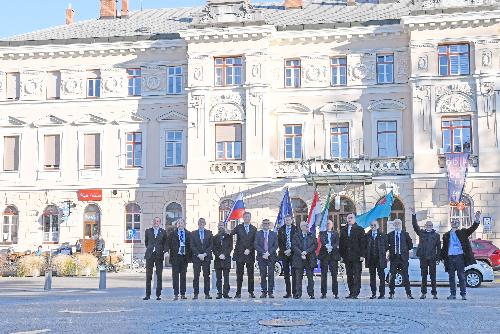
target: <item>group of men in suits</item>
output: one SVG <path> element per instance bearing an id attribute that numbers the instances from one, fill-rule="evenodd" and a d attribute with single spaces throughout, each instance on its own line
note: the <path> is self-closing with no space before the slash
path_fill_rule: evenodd
<path id="1" fill-rule="evenodd" d="M 370 275 L 371 300 L 377 298 L 377 276 L 379 280 L 378 299 L 385 299 L 385 268 L 390 260 L 389 300 L 394 298 L 396 274 L 400 274 L 408 298 L 413 299 L 408 275 L 409 253 L 413 246 L 412 240 L 408 232 L 402 230 L 402 221 L 394 219 L 394 231 L 384 235 L 376 221 L 371 222 L 369 231 L 365 233 L 364 229 L 357 224 L 354 212 L 347 216 L 347 225 L 341 229 L 340 234 L 335 231 L 333 222 L 328 220 L 327 229 L 319 233 L 319 237 L 310 232 L 307 222 L 300 222 L 300 231 L 293 225 L 292 216 L 285 216 L 283 225 L 276 232 L 270 229 L 270 220 L 263 219 L 260 231 L 251 223 L 251 213 L 247 211 L 243 216 L 243 222 L 230 231 L 220 222 L 216 236 L 206 229 L 205 218 L 198 219 L 198 229 L 192 232 L 186 231 L 184 219 L 176 221 L 176 228 L 169 234 L 160 227 L 160 218 L 154 218 L 152 227 L 145 231 L 146 254 L 146 301 L 151 297 L 151 280 L 155 266 L 157 278 L 156 291 L 157 300 L 161 300 L 163 260 L 166 252 L 170 254 L 174 295 L 174 300 L 186 299 L 186 274 L 189 261 L 193 263 L 193 299 L 199 299 L 199 278 L 203 273 L 205 299 L 210 299 L 210 268 L 213 259 L 216 276 L 217 299 L 230 299 L 229 273 L 231 268 L 231 253 L 233 249 L 233 237 L 237 236 L 232 258 L 236 263 L 236 278 L 237 284 L 235 298 L 241 298 L 244 273 L 246 267 L 249 298 L 254 298 L 254 265 L 257 260 L 260 274 L 261 290 L 260 298 L 274 298 L 274 270 L 276 261 L 281 260 L 285 281 L 286 293 L 283 298 L 302 298 L 302 283 L 304 272 L 307 278 L 307 291 L 309 298 L 314 299 L 314 281 L 313 272 L 319 259 L 321 271 L 321 298 L 326 298 L 328 287 L 328 272 L 331 276 L 331 289 L 334 299 L 338 298 L 338 274 L 339 260 L 345 264 L 349 294 L 346 298 L 357 299 L 360 293 L 363 260 Z M 443 236 L 443 248 L 438 233 L 432 229 L 432 222 L 427 222 L 424 229 L 419 229 L 414 211 L 412 221 L 415 232 L 421 240 L 416 253 L 420 260 L 422 278 L 421 299 L 425 298 L 427 290 L 427 275 L 430 274 L 433 297 L 437 299 L 436 282 L 436 263 L 442 259 L 450 276 L 450 299 L 455 299 L 456 289 L 455 272 L 458 273 L 461 296 L 466 299 L 464 267 L 475 262 L 468 238 L 478 226 L 480 213 L 476 213 L 476 220 L 473 226 L 467 229 L 458 229 L 457 222 L 451 221 L 452 229 Z M 321 245 L 318 252 L 318 238 Z"/>

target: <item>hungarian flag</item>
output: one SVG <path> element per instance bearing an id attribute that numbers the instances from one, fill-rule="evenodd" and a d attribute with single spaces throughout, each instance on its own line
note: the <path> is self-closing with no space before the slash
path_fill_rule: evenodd
<path id="1" fill-rule="evenodd" d="M 228 221 L 234 220 L 238 220 L 242 218 L 245 211 L 245 205 L 243 199 L 243 195 L 240 193 L 237 198 L 229 214 L 226 218 L 223 224 L 227 224 Z"/>
<path id="2" fill-rule="evenodd" d="M 319 223 L 320 225 L 320 232 L 322 231 L 326 231 L 327 229 L 328 218 L 330 203 L 331 194 L 331 190 L 330 190 L 327 196 L 325 204 L 320 216 L 321 218 Z M 318 246 L 316 250 L 316 255 L 318 255 L 321 247 L 321 241 L 319 237 L 318 239 Z"/>
<path id="3" fill-rule="evenodd" d="M 321 209 L 319 203 L 319 195 L 317 191 L 315 191 L 314 194 L 313 200 L 310 208 L 307 222 L 309 231 L 315 234 L 316 230 L 317 223 L 319 223 L 319 214 L 321 213 Z"/>

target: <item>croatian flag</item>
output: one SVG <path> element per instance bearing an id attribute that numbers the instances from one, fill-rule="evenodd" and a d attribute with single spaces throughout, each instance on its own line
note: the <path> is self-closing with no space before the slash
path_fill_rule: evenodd
<path id="1" fill-rule="evenodd" d="M 356 216 L 356 223 L 363 228 L 367 228 L 371 222 L 380 218 L 386 218 L 390 216 L 393 202 L 393 192 L 391 192 L 378 201 L 374 208 L 367 212 L 361 215 Z"/>
<path id="2" fill-rule="evenodd" d="M 315 191 L 312 203 L 310 209 L 307 222 L 308 226 L 309 232 L 316 234 L 316 228 L 317 222 L 319 223 L 321 211 L 320 212 L 321 209 L 319 201 L 319 195 L 317 191 Z"/>
<path id="3" fill-rule="evenodd" d="M 288 187 L 287 187 L 280 205 L 280 209 L 276 220 L 275 227 L 274 226 L 275 233 L 284 223 L 284 219 L 286 216 L 293 215 L 293 211 L 291 201 L 290 199 Z"/>
<path id="4" fill-rule="evenodd" d="M 238 220 L 242 218 L 245 211 L 245 204 L 243 200 L 243 195 L 240 193 L 235 201 L 230 213 L 229 214 L 226 218 L 223 224 L 227 224 L 228 221 L 234 220 Z"/>

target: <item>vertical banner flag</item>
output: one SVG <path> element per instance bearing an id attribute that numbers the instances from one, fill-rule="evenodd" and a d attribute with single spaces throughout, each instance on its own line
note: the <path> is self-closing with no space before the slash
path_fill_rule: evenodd
<path id="1" fill-rule="evenodd" d="M 393 202 L 393 192 L 391 192 L 379 200 L 374 207 L 369 211 L 356 217 L 356 223 L 363 228 L 367 228 L 371 222 L 380 218 L 388 218 L 390 215 Z"/>
<path id="2" fill-rule="evenodd" d="M 468 165 L 469 153 L 459 153 L 457 154 L 446 154 L 446 165 L 448 177 L 448 195 L 450 203 L 457 203 L 461 202 L 462 195 L 464 187 L 468 169 Z"/>
<path id="3" fill-rule="evenodd" d="M 281 202 L 279 212 L 276 221 L 274 229 L 276 232 L 284 223 L 284 218 L 289 215 L 293 215 L 293 210 L 289 194 L 289 190 L 287 186 L 283 198 Z"/>
<path id="4" fill-rule="evenodd" d="M 238 220 L 242 218 L 245 211 L 245 205 L 243 199 L 243 195 L 240 193 L 237 198 L 229 214 L 224 221 L 225 226 L 226 225 L 228 221 L 234 220 Z"/>
<path id="5" fill-rule="evenodd" d="M 331 197 L 331 190 L 330 190 L 327 196 L 325 204 L 323 209 L 320 215 L 319 228 L 320 226 L 320 232 L 328 230 L 327 229 L 328 217 L 330 205 Z M 319 255 L 319 252 L 322 245 L 321 244 L 320 238 L 318 236 L 318 246 L 316 250 L 316 255 Z"/>
<path id="6" fill-rule="evenodd" d="M 321 209 L 319 206 L 319 195 L 317 191 L 315 191 L 314 194 L 313 200 L 310 208 L 307 222 L 309 231 L 310 232 L 315 234 L 316 230 L 316 222 L 318 219 L 318 212 L 319 214 Z"/>

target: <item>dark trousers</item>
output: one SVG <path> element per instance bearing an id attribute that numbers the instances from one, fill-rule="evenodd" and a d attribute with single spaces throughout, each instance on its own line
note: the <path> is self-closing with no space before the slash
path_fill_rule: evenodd
<path id="1" fill-rule="evenodd" d="M 261 289 L 262 293 L 266 293 L 273 294 L 274 286 L 274 271 L 275 261 L 273 260 L 268 260 L 262 259 L 258 261 L 261 283 Z"/>
<path id="2" fill-rule="evenodd" d="M 321 294 L 326 296 L 327 292 L 327 283 L 328 271 L 330 271 L 332 278 L 332 289 L 333 295 L 338 296 L 338 282 L 337 278 L 338 274 L 338 261 L 334 260 L 330 258 L 320 261 L 321 273 Z"/>
<path id="3" fill-rule="evenodd" d="M 457 287 L 455 276 L 455 272 L 459 279 L 460 293 L 461 297 L 466 295 L 466 288 L 465 273 L 464 269 L 465 267 L 463 254 L 459 255 L 448 255 L 448 273 L 449 277 L 450 291 L 451 295 L 456 295 L 456 285 Z"/>
<path id="4" fill-rule="evenodd" d="M 426 295 L 427 291 L 427 276 L 429 275 L 430 276 L 431 284 L 431 291 L 432 295 L 437 295 L 436 278 L 436 260 L 422 259 L 420 259 L 420 265 L 422 281 L 421 284 L 421 293 Z"/>
<path id="5" fill-rule="evenodd" d="M 181 295 L 185 295 L 186 291 L 186 275 L 188 263 L 184 256 L 179 255 L 176 262 L 172 264 L 172 276 L 174 295 L 178 297 L 179 291 Z"/>
<path id="6" fill-rule="evenodd" d="M 305 270 L 308 282 L 307 287 L 307 292 L 309 296 L 314 296 L 314 284 L 313 269 L 309 264 L 304 261 L 301 267 L 297 267 L 295 268 L 296 278 L 296 296 L 301 297 L 302 295 L 302 283 L 304 271 L 305 268 Z"/>
<path id="7" fill-rule="evenodd" d="M 229 276 L 230 269 L 228 268 L 217 268 L 215 269 L 216 273 L 216 286 L 218 295 L 224 295 L 224 296 L 228 295 L 229 291 L 230 291 Z M 224 282 L 221 281 L 224 280 Z"/>
<path id="8" fill-rule="evenodd" d="M 162 288 L 162 282 L 163 260 L 163 255 L 159 255 L 155 251 L 150 258 L 146 260 L 146 296 L 150 297 L 151 293 L 151 282 L 153 274 L 153 267 L 156 267 L 156 274 L 157 278 L 156 287 L 156 295 L 158 298 L 161 294 Z"/>
<path id="9" fill-rule="evenodd" d="M 385 293 L 385 279 L 384 268 L 381 267 L 376 265 L 370 264 L 368 268 L 369 269 L 370 279 L 370 286 L 372 294 L 372 295 L 376 295 L 377 289 L 377 284 L 376 280 L 378 275 L 379 283 L 379 295 L 384 297 Z"/>
<path id="10" fill-rule="evenodd" d="M 403 285 L 405 289 L 407 295 L 411 295 L 410 283 L 408 273 L 408 265 L 409 267 L 408 261 L 404 261 L 399 255 L 390 260 L 390 281 L 389 286 L 390 290 L 390 294 L 394 294 L 395 288 L 395 278 L 398 271 L 402 275 Z"/>
<path id="11" fill-rule="evenodd" d="M 286 289 L 286 294 L 289 295 L 295 295 L 296 293 L 296 279 L 295 268 L 293 268 L 292 263 L 292 256 L 286 257 L 288 256 L 284 256 L 282 261 L 284 277 Z M 290 276 L 291 278 L 291 283 L 290 280 Z"/>
<path id="12" fill-rule="evenodd" d="M 362 262 L 358 261 L 346 261 L 345 263 L 347 279 L 348 288 L 351 296 L 358 296 L 360 292 L 361 282 Z"/>
<path id="13" fill-rule="evenodd" d="M 244 271 L 245 265 L 247 270 L 248 284 L 248 292 L 253 294 L 254 290 L 254 262 L 247 262 L 249 263 L 241 262 L 236 262 L 237 285 L 237 289 L 236 294 L 241 294 L 242 285 L 243 281 Z"/>
<path id="14" fill-rule="evenodd" d="M 212 262 L 207 260 L 202 262 L 200 261 L 193 261 L 193 273 L 194 271 L 193 286 L 194 294 L 197 295 L 199 294 L 199 280 L 201 271 L 203 271 L 204 285 L 204 293 L 205 295 L 209 295 L 210 291 L 210 263 Z"/>

